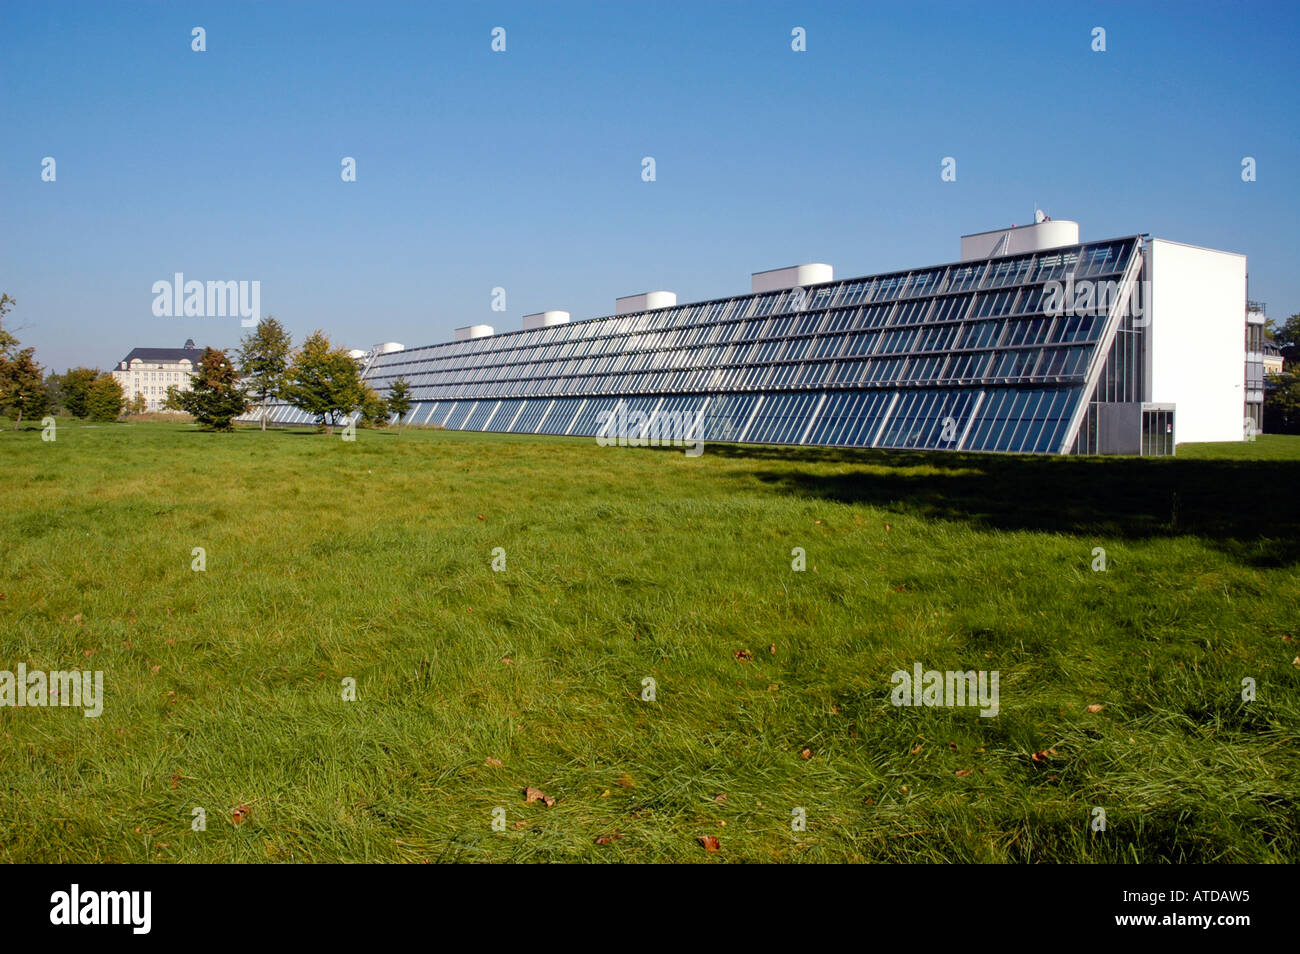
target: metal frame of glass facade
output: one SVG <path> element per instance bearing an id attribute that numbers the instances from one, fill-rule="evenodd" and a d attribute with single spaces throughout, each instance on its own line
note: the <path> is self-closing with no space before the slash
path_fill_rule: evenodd
<path id="1" fill-rule="evenodd" d="M 1141 359 L 1131 320 L 1117 339 L 1142 261 L 1140 236 L 1010 255 L 598 318 L 376 355 L 365 368 L 365 378 L 381 395 L 398 376 L 410 383 L 413 405 L 404 423 L 510 433 L 597 436 L 613 414 L 633 409 L 648 422 L 670 412 L 691 423 L 684 439 L 727 442 L 1058 453 L 1073 449 L 1091 399 L 1116 348 Z M 1113 288 L 1114 294 L 1048 314 L 1048 284 L 1086 281 Z M 274 423 L 308 423 L 305 413 L 279 406 L 269 419 Z"/>

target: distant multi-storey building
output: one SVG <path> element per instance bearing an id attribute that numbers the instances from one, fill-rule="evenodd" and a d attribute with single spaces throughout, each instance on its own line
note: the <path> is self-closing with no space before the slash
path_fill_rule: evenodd
<path id="1" fill-rule="evenodd" d="M 148 411 L 161 410 L 169 386 L 174 386 L 183 392 L 191 389 L 191 377 L 198 365 L 203 351 L 189 338 L 181 348 L 134 348 L 117 366 L 112 373 L 120 385 L 128 402 L 134 400 L 137 394 L 143 395 Z"/>

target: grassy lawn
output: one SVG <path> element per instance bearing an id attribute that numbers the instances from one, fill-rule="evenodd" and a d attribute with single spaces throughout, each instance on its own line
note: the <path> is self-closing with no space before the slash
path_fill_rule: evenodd
<path id="1" fill-rule="evenodd" d="M 72 708 L 0 708 L 0 859 L 7 861 L 974 861 L 1300 861 L 1300 504 L 1300 438 L 1265 437 L 1252 444 L 1180 447 L 1177 459 L 1047 458 L 710 446 L 699 459 L 664 450 L 595 447 L 594 441 L 422 431 L 359 433 L 355 443 L 301 431 L 212 435 L 174 424 L 84 425 L 66 420 L 50 444 L 35 430 L 1 432 L 0 669 L 102 669 L 106 703 L 99 719 Z M 892 706 L 890 674 L 922 668 L 1000 672 L 1000 711 Z M 1256 680 L 1258 699 L 1242 702 L 1242 677 Z M 1107 571 L 1092 571 L 1094 547 L 1105 548 Z M 195 807 L 206 810 L 206 831 L 190 829 Z M 806 550 L 807 570 L 792 570 L 794 547 Z M 1105 809 L 1106 830 L 1091 830 L 1094 807 Z M 344 679 L 356 679 L 356 702 L 342 699 Z M 804 809 L 807 831 L 792 831 L 793 810 Z M 530 785 L 556 801 L 526 804 Z M 194 547 L 205 549 L 206 570 L 192 570 Z M 656 701 L 641 700 L 645 678 L 654 679 Z M 493 571 L 493 548 L 504 548 L 505 570 Z"/>

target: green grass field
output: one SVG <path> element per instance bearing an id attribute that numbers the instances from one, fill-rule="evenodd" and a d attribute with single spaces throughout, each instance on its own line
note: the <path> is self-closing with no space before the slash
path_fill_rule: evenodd
<path id="1" fill-rule="evenodd" d="M 711 446 L 697 459 L 670 450 L 598 448 L 593 441 L 424 431 L 359 433 L 355 443 L 308 432 L 211 434 L 172 424 L 87 425 L 65 420 L 51 443 L 34 430 L 0 432 L 5 504 L 0 519 L 0 668 L 103 670 L 104 714 L 86 719 L 77 708 L 0 708 L 0 860 L 33 861 L 716 861 L 1229 862 L 1300 861 L 1300 504 L 1300 438 L 1265 437 L 1252 444 L 1180 447 L 1177 459 L 1047 458 Z M 890 673 L 923 668 L 1000 672 L 1000 711 L 892 706 Z M 541 789 L 555 804 L 525 803 L 525 787 Z M 1257 681 L 1257 700 L 1242 701 L 1243 677 Z M 1094 547 L 1105 548 L 1107 571 L 1092 571 Z M 794 547 L 806 550 L 807 570 L 792 570 Z M 194 808 L 206 811 L 206 831 L 192 831 Z M 194 547 L 205 549 L 206 570 L 192 570 Z M 356 679 L 356 701 L 343 700 L 344 679 Z M 1105 809 L 1106 830 L 1092 830 L 1095 807 Z M 806 831 L 791 830 L 796 808 L 806 813 Z M 504 548 L 505 570 L 492 570 L 494 548 Z"/>

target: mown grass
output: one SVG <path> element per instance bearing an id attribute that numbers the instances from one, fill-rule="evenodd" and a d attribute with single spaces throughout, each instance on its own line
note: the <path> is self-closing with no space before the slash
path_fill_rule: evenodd
<path id="1" fill-rule="evenodd" d="M 36 430 L 0 433 L 5 490 L 0 536 L 0 669 L 103 669 L 106 707 L 98 720 L 69 708 L 0 708 L 0 857 L 7 861 L 823 861 L 1244 862 L 1300 859 L 1300 621 L 1299 438 L 1265 437 L 1253 444 L 1181 449 L 1176 460 L 1085 459 L 712 447 L 696 460 L 666 449 L 597 448 L 592 441 L 440 432 L 360 432 L 355 443 L 297 430 L 215 435 L 168 423 L 86 426 L 63 421 L 52 444 Z M 891 671 L 924 668 L 999 670 L 1001 712 L 891 706 Z M 526 785 L 555 798 L 553 807 L 524 803 Z M 1242 701 L 1242 677 L 1257 680 L 1258 700 Z M 1091 571 L 1094 546 L 1106 549 L 1107 572 Z M 194 807 L 207 810 L 207 831 L 190 830 Z M 807 571 L 792 571 L 792 548 L 806 549 Z M 792 809 L 806 810 L 807 831 L 791 831 Z M 344 678 L 357 680 L 357 702 L 341 699 Z M 192 571 L 193 547 L 206 549 L 206 571 Z M 641 701 L 644 678 L 655 679 L 657 701 Z M 1105 808 L 1107 829 L 1092 831 L 1093 807 Z M 495 547 L 505 548 L 506 570 L 491 570 Z M 491 829 L 495 807 L 505 809 L 506 831 Z M 717 836 L 717 854 L 696 838 Z"/>

